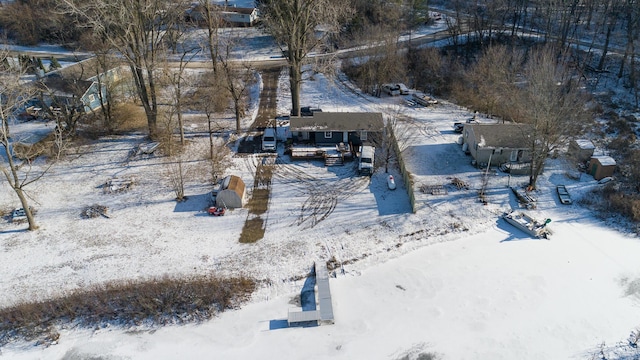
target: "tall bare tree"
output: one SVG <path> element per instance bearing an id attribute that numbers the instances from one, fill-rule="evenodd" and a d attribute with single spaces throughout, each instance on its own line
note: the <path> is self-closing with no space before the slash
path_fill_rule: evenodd
<path id="1" fill-rule="evenodd" d="M 255 81 L 255 73 L 250 64 L 246 63 L 240 64 L 234 64 L 229 61 L 228 53 L 229 45 L 227 45 L 226 57 L 219 55 L 219 62 L 225 81 L 225 86 L 233 102 L 234 112 L 236 127 L 236 133 L 241 133 L 241 119 L 245 113 L 245 100 L 249 87 Z"/>
<path id="2" fill-rule="evenodd" d="M 347 19 L 351 17 L 352 11 L 347 2 L 339 0 L 264 0 L 260 2 L 259 9 L 262 16 L 262 22 L 266 31 L 273 36 L 276 41 L 281 47 L 289 65 L 292 108 L 292 115 L 299 116 L 300 104 L 300 90 L 303 79 L 303 66 L 308 59 L 310 53 L 333 34 L 337 34 Z"/>
<path id="3" fill-rule="evenodd" d="M 529 179 L 529 186 L 535 188 L 538 177 L 542 172 L 546 158 L 559 147 L 566 144 L 569 138 L 581 134 L 592 122 L 591 115 L 585 107 L 586 101 L 585 96 L 580 90 L 580 84 L 574 79 L 566 66 L 566 59 L 557 56 L 557 50 L 549 46 L 531 52 L 523 73 L 527 84 L 521 89 L 519 99 L 514 104 L 519 110 L 519 117 L 521 121 L 532 125 L 532 130 L 530 147 L 532 155 L 532 162 Z"/>
<path id="4" fill-rule="evenodd" d="M 205 27 L 206 31 L 206 43 L 211 61 L 212 69 L 215 75 L 217 75 L 218 67 L 218 56 L 220 40 L 220 29 L 222 24 L 221 11 L 220 6 L 214 4 L 209 0 L 198 0 L 196 8 L 198 11 L 198 19 L 193 19 Z"/>
<path id="5" fill-rule="evenodd" d="M 164 73 L 170 86 L 170 93 L 172 106 L 175 108 L 175 112 L 177 119 L 177 125 L 179 129 L 180 139 L 181 146 L 185 144 L 185 140 L 183 114 L 183 110 L 185 91 L 185 84 L 189 82 L 188 73 L 185 71 L 188 65 L 199 52 L 200 48 L 193 48 L 189 49 L 183 49 L 177 64 L 169 63 L 167 65 Z"/>
<path id="6" fill-rule="evenodd" d="M 213 71 L 202 73 L 197 82 L 198 86 L 194 94 L 191 98 L 191 106 L 203 112 L 207 119 L 207 123 L 209 142 L 209 159 L 215 158 L 214 134 L 225 130 L 225 126 L 216 120 L 215 114 L 225 110 L 229 102 L 228 92 L 222 90 L 224 87 L 224 81 L 214 74 Z"/>
<path id="7" fill-rule="evenodd" d="M 4 69 L 0 73 L 0 149 L 4 150 L 0 155 L 0 168 L 10 187 L 16 194 L 25 212 L 29 226 L 27 230 L 34 230 L 38 229 L 26 192 L 26 187 L 42 178 L 54 162 L 50 162 L 42 169 L 36 170 L 33 166 L 33 160 L 42 154 L 42 150 L 33 147 L 25 146 L 26 153 L 16 154 L 20 138 L 11 132 L 11 125 L 17 121 L 16 114 L 23 109 L 26 103 L 36 95 L 36 89 L 20 80 L 21 74 L 20 70 Z M 57 142 L 57 149 L 62 149 L 61 143 Z M 6 58 L 6 54 L 0 55 L 0 59 Z M 55 139 L 61 139 L 57 135 Z"/>
<path id="8" fill-rule="evenodd" d="M 157 72 L 165 53 L 167 30 L 179 26 L 185 7 L 184 1 L 154 0 L 60 0 L 65 11 L 77 14 L 82 23 L 77 25 L 90 28 L 102 39 L 119 52 L 131 70 L 137 94 L 146 113 L 149 134 L 151 138 L 157 137 L 158 103 Z"/>

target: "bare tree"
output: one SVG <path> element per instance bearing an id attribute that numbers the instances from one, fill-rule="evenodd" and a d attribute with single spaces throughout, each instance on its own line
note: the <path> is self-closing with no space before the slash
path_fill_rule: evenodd
<path id="1" fill-rule="evenodd" d="M 157 135 L 158 105 L 157 72 L 165 53 L 167 29 L 174 28 L 182 18 L 185 7 L 184 1 L 152 0 L 114 0 L 110 1 L 96 0 L 60 0 L 65 11 L 75 14 L 84 22 L 78 25 L 90 28 L 102 39 L 119 52 L 131 70 L 137 94 L 145 111 L 150 137 L 154 139 Z"/>
<path id="2" fill-rule="evenodd" d="M 220 7 L 214 4 L 209 0 L 198 0 L 197 4 L 197 8 L 200 19 L 196 19 L 206 27 L 206 42 L 211 60 L 212 68 L 214 75 L 217 75 L 218 67 L 218 58 L 220 38 L 220 28 L 222 24 L 222 20 L 220 12 L 221 11 Z"/>
<path id="3" fill-rule="evenodd" d="M 25 84 L 20 80 L 21 72 L 5 69 L 0 74 L 0 145 L 5 154 L 0 154 L 0 170 L 5 177 L 9 185 L 19 199 L 24 210 L 29 225 L 28 230 L 34 230 L 38 229 L 28 198 L 25 188 L 42 178 L 54 162 L 50 162 L 43 169 L 37 170 L 33 168 L 33 160 L 42 154 L 43 150 L 36 147 L 24 146 L 26 153 L 16 154 L 20 138 L 11 133 L 11 126 L 16 120 L 16 113 L 22 110 L 27 102 L 34 97 L 36 92 L 35 88 Z M 62 149 L 61 142 L 56 142 L 58 150 Z M 55 134 L 55 139 L 60 140 L 59 134 Z"/>
<path id="4" fill-rule="evenodd" d="M 507 120 L 511 120 L 515 117 L 511 112 L 511 107 L 504 105 L 511 103 L 513 95 L 516 91 L 517 76 L 520 71 L 523 61 L 522 54 L 508 47 L 499 45 L 497 46 L 491 46 L 484 51 L 477 63 L 466 72 L 466 77 L 469 85 L 463 90 L 471 94 L 467 97 L 472 101 L 472 107 L 489 115 L 496 115 Z"/>
<path id="5" fill-rule="evenodd" d="M 165 164 L 165 169 L 164 174 L 171 188 L 176 196 L 176 201 L 180 202 L 186 200 L 185 191 L 185 184 L 187 179 L 188 173 L 187 175 L 188 168 L 181 157 L 177 156 L 178 157 L 171 158 L 169 162 Z"/>
<path id="6" fill-rule="evenodd" d="M 185 82 L 188 78 L 185 71 L 188 65 L 191 61 L 199 52 L 200 48 L 192 48 L 190 49 L 183 49 L 180 58 L 178 62 L 177 67 L 170 63 L 168 63 L 164 73 L 170 85 L 171 101 L 172 105 L 175 109 L 175 113 L 177 117 L 177 125 L 179 129 L 180 139 L 181 146 L 185 144 L 185 140 L 183 114 L 183 103 Z"/>
<path id="7" fill-rule="evenodd" d="M 95 85 L 90 81 L 81 80 L 81 74 L 78 79 L 73 76 L 69 76 L 72 78 L 50 77 L 39 80 L 36 84 L 38 91 L 38 95 L 48 118 L 55 120 L 56 126 L 63 138 L 72 138 L 76 136 L 79 124 L 87 118 L 87 105 L 82 98 L 83 94 Z"/>
<path id="8" fill-rule="evenodd" d="M 563 58 L 558 58 L 555 48 L 547 46 L 531 53 L 524 70 L 526 84 L 520 91 L 518 101 L 513 104 L 518 108 L 520 122 L 531 124 L 532 130 L 530 146 L 532 161 L 529 179 L 529 186 L 535 188 L 538 177 L 541 173 L 547 156 L 560 146 L 565 145 L 569 138 L 581 134 L 592 122 L 591 115 L 585 107 L 586 101 L 585 96 L 580 90 L 580 84 L 572 77 Z"/>
<path id="9" fill-rule="evenodd" d="M 367 27 L 364 31 L 367 35 L 367 41 L 376 44 L 365 51 L 362 59 L 354 59 L 351 66 L 357 74 L 354 74 L 359 80 L 361 87 L 376 96 L 381 96 L 381 90 L 384 83 L 405 81 L 407 67 L 406 56 L 400 52 L 400 48 L 398 42 L 399 33 L 397 29 L 393 29 L 371 25 Z M 366 58 L 366 62 L 362 61 Z"/>
<path id="10" fill-rule="evenodd" d="M 225 126 L 216 120 L 215 114 L 225 110 L 229 102 L 228 91 L 221 91 L 224 87 L 222 80 L 211 71 L 203 74 L 198 81 L 198 87 L 192 97 L 192 106 L 197 109 L 203 111 L 207 119 L 208 134 L 209 140 L 209 159 L 215 158 L 214 134 L 225 130 Z"/>
<path id="11" fill-rule="evenodd" d="M 225 80 L 225 86 L 233 102 L 237 134 L 241 133 L 241 118 L 244 116 L 245 100 L 249 86 L 255 82 L 255 73 L 249 63 L 235 64 L 231 63 L 230 54 L 233 44 L 233 40 L 228 40 L 224 46 L 224 52 L 218 54 L 218 60 Z"/>
<path id="12" fill-rule="evenodd" d="M 379 158 L 385 169 L 385 173 L 388 173 L 388 169 L 392 159 L 396 156 L 405 151 L 415 138 L 423 135 L 419 124 L 405 114 L 399 106 L 391 107 L 384 110 L 385 116 L 385 122 L 381 138 L 373 138 L 374 145 L 380 149 L 382 156 Z"/>
<path id="13" fill-rule="evenodd" d="M 337 34 L 340 30 L 342 25 L 353 14 L 347 2 L 338 0 L 265 0 L 260 2 L 259 9 L 262 15 L 262 22 L 266 31 L 273 36 L 276 42 L 280 44 L 289 66 L 292 107 L 292 115 L 299 116 L 300 104 L 300 90 L 303 79 L 303 66 L 307 60 L 310 53 L 333 34 Z"/>

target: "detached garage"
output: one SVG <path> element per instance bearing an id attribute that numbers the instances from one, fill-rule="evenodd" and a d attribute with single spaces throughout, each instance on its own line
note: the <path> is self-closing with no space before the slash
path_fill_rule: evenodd
<path id="1" fill-rule="evenodd" d="M 242 208 L 245 195 L 245 184 L 240 177 L 233 175 L 225 177 L 221 184 L 221 189 L 217 193 L 215 199 L 216 205 L 217 207 L 234 208 Z"/>

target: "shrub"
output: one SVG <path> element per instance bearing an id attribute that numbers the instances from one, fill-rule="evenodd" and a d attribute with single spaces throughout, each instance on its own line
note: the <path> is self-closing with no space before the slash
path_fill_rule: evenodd
<path id="1" fill-rule="evenodd" d="M 217 313 L 236 306 L 247 300 L 255 288 L 255 281 L 245 277 L 231 278 L 223 278 L 212 276 L 201 276 L 189 278 L 173 278 L 167 277 L 140 282 L 133 280 L 107 283 L 85 290 L 77 290 L 58 298 L 44 301 L 22 303 L 0 310 L 0 346 L 14 340 L 45 340 L 54 337 L 57 333 L 53 327 L 73 323 L 87 328 L 107 324 L 119 326 L 158 325 L 201 321 L 210 318 Z"/>
<path id="2" fill-rule="evenodd" d="M 122 103 L 115 106 L 113 110 L 114 126 L 117 132 L 139 131 L 147 129 L 147 119 L 143 108 L 132 103 Z"/>

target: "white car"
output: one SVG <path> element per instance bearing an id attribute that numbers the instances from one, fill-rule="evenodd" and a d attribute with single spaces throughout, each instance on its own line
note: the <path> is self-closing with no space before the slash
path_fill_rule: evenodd
<path id="1" fill-rule="evenodd" d="M 17 209 L 13 210 L 11 219 L 13 223 L 14 222 L 19 222 L 27 220 L 26 214 L 24 209 L 22 208 Z"/>
<path id="2" fill-rule="evenodd" d="M 388 187 L 390 190 L 394 190 L 396 189 L 396 185 L 395 180 L 393 176 L 394 175 L 388 175 L 387 182 Z"/>

